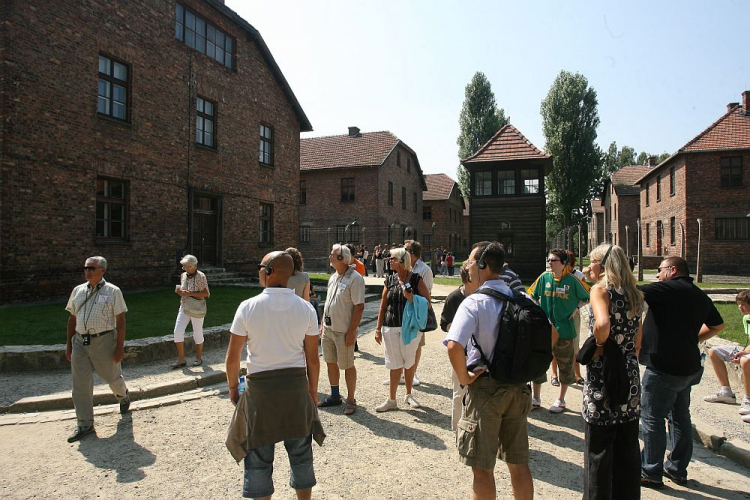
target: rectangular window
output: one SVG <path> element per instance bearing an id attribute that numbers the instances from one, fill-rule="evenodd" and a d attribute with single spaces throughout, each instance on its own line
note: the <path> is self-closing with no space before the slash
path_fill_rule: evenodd
<path id="1" fill-rule="evenodd" d="M 424 234 L 423 237 L 423 242 L 425 247 L 430 247 L 432 244 L 432 235 L 430 234 Z"/>
<path id="2" fill-rule="evenodd" d="M 345 225 L 337 225 L 336 228 L 336 241 L 339 242 L 343 243 L 344 242 Z"/>
<path id="3" fill-rule="evenodd" d="M 671 216 L 670 221 L 670 244 L 672 245 L 676 245 L 676 218 Z"/>
<path id="4" fill-rule="evenodd" d="M 347 230 L 345 225 L 336 225 L 336 241 L 346 243 L 355 243 L 359 242 L 359 226 L 355 224 L 353 225 L 349 225 L 349 229 Z"/>
<path id="5" fill-rule="evenodd" d="M 389 181 L 388 184 L 388 205 L 393 206 L 394 204 L 394 188 L 393 183 Z"/>
<path id="6" fill-rule="evenodd" d="M 97 178 L 96 193 L 96 238 L 119 239 L 124 240 L 126 236 L 127 196 L 127 184 L 125 181 L 103 178 Z"/>
<path id="7" fill-rule="evenodd" d="M 613 206 L 613 210 L 612 215 L 613 213 L 613 217 L 616 221 L 617 217 L 617 205 L 616 202 Z"/>
<path id="8" fill-rule="evenodd" d="M 349 230 L 347 235 L 348 237 L 348 243 L 359 243 L 360 239 L 359 233 L 360 235 L 359 225 L 354 224 L 356 225 L 350 225 Z"/>
<path id="9" fill-rule="evenodd" d="M 300 182 L 300 186 L 299 201 L 300 205 L 305 205 L 307 200 L 306 199 L 307 197 L 306 180 L 301 180 Z"/>
<path id="10" fill-rule="evenodd" d="M 229 68 L 233 68 L 235 43 L 233 38 L 178 3 L 175 10 L 175 37 L 189 46 Z"/>
<path id="11" fill-rule="evenodd" d="M 674 196 L 675 194 L 675 167 L 671 167 L 670 170 L 670 196 Z"/>
<path id="12" fill-rule="evenodd" d="M 263 165 L 273 166 L 273 129 L 264 125 L 260 125 L 260 139 L 259 160 Z"/>
<path id="13" fill-rule="evenodd" d="M 407 173 L 410 173 L 411 171 L 411 162 L 410 158 L 407 158 Z"/>
<path id="14" fill-rule="evenodd" d="M 401 156 L 400 151 L 397 151 L 397 166 L 401 167 Z"/>
<path id="15" fill-rule="evenodd" d="M 750 218 L 746 217 L 740 217 L 736 218 L 715 218 L 715 238 L 718 240 L 746 240 L 750 239 Z"/>
<path id="16" fill-rule="evenodd" d="M 497 172 L 498 182 L 498 193 L 505 196 L 512 195 L 516 195 L 516 187 L 515 170 L 506 170 Z"/>
<path id="17" fill-rule="evenodd" d="M 129 121 L 128 97 L 130 93 L 130 70 L 128 65 L 111 57 L 99 54 L 98 83 L 98 101 L 97 110 L 99 114 L 124 121 Z"/>
<path id="18" fill-rule="evenodd" d="M 474 196 L 488 196 L 492 194 L 492 172 L 476 172 L 474 175 L 475 182 L 474 191 Z"/>
<path id="19" fill-rule="evenodd" d="M 216 127 L 216 105 L 214 102 L 198 97 L 197 100 L 196 123 L 196 143 L 202 145 L 212 148 L 216 147 L 215 135 Z"/>
<path id="20" fill-rule="evenodd" d="M 720 159 L 721 169 L 721 187 L 742 187 L 742 157 L 725 157 Z"/>
<path id="21" fill-rule="evenodd" d="M 300 226 L 300 242 L 303 243 L 310 243 L 310 226 Z"/>
<path id="22" fill-rule="evenodd" d="M 521 169 L 521 177 L 523 185 L 523 194 L 538 194 L 540 186 L 539 179 L 539 169 Z"/>
<path id="23" fill-rule="evenodd" d="M 650 247 L 650 225 L 648 222 L 645 226 L 645 233 L 646 247 Z"/>
<path id="24" fill-rule="evenodd" d="M 260 203 L 259 218 L 259 243 L 268 245 L 273 244 L 273 204 Z"/>
<path id="25" fill-rule="evenodd" d="M 418 205 L 418 200 L 417 193 L 415 192 L 413 192 L 413 210 L 416 214 L 417 211 Z"/>
<path id="26" fill-rule="evenodd" d="M 403 210 L 406 210 L 407 206 L 406 199 L 406 188 L 404 187 L 402 187 L 401 194 L 401 205 Z"/>
<path id="27" fill-rule="evenodd" d="M 648 182 L 647 184 L 646 182 L 644 191 L 645 193 L 645 205 L 648 206 L 650 205 L 649 186 Z"/>
<path id="28" fill-rule="evenodd" d="M 656 182 L 656 199 L 657 203 L 661 201 L 661 175 L 657 175 Z"/>
<path id="29" fill-rule="evenodd" d="M 342 203 L 355 202 L 355 178 L 341 178 L 341 189 L 340 200 Z"/>
<path id="30" fill-rule="evenodd" d="M 432 218 L 432 214 L 431 205 L 423 205 L 423 220 L 431 220 Z"/>

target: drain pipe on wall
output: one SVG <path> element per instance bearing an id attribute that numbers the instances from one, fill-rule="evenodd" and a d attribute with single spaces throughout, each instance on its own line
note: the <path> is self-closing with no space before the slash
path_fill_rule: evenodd
<path id="1" fill-rule="evenodd" d="M 702 231 L 702 221 L 699 217 L 697 220 L 698 226 L 698 236 L 697 257 L 696 280 L 696 282 L 700 283 L 702 282 L 701 261 L 701 253 Z"/>

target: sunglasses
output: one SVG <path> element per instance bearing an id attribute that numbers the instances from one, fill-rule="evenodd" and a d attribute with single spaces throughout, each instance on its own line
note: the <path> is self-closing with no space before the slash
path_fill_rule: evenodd
<path id="1" fill-rule="evenodd" d="M 661 270 L 665 269 L 669 269 L 675 266 L 662 266 L 664 267 L 659 267 L 657 268 L 660 273 L 661 271 Z"/>
<path id="2" fill-rule="evenodd" d="M 95 266 L 84 266 L 84 270 L 87 271 L 93 271 L 97 269 L 97 267 Z"/>
<path id="3" fill-rule="evenodd" d="M 547 262 L 549 263 L 556 262 L 560 262 L 560 259 L 548 259 Z"/>

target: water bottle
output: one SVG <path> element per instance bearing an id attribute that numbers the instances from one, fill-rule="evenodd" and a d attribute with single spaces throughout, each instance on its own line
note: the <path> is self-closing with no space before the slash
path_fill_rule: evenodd
<path id="1" fill-rule="evenodd" d="M 241 394 L 245 391 L 246 387 L 246 378 L 244 375 L 239 377 L 239 384 L 238 389 L 240 394 Z"/>
<path id="2" fill-rule="evenodd" d="M 700 361 L 702 368 L 705 364 L 705 361 L 707 356 L 705 351 L 702 351 L 701 354 Z"/>

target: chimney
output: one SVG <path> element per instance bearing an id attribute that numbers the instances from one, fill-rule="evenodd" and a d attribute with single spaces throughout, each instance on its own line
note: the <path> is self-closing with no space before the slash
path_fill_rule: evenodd
<path id="1" fill-rule="evenodd" d="M 727 112 L 731 111 L 734 107 L 738 106 L 740 104 L 737 102 L 731 102 L 727 104 Z"/>
<path id="2" fill-rule="evenodd" d="M 750 114 L 750 90 L 747 90 L 742 93 L 743 103 L 743 108 L 745 112 L 745 114 Z"/>
<path id="3" fill-rule="evenodd" d="M 358 127 L 354 126 L 350 126 L 349 128 L 348 126 L 348 136 L 351 137 L 359 137 L 360 135 L 360 130 Z"/>
<path id="4" fill-rule="evenodd" d="M 647 160 L 647 166 L 651 168 L 652 168 L 657 165 L 656 164 L 657 157 L 655 156 L 649 156 Z"/>

